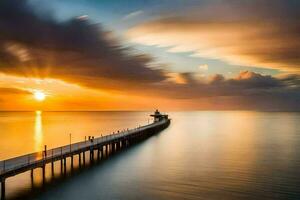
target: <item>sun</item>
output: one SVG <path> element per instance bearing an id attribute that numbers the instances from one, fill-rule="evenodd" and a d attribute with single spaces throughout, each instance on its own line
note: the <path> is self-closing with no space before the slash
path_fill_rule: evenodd
<path id="1" fill-rule="evenodd" d="M 34 93 L 34 97 L 37 101 L 41 101 L 45 100 L 46 95 L 44 95 L 46 94 L 40 91 L 35 91 Z"/>

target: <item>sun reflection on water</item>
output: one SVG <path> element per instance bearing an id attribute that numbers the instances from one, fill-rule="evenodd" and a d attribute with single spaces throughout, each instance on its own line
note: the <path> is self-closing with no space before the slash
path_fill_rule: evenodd
<path id="1" fill-rule="evenodd" d="M 42 111 L 36 111 L 35 114 L 35 132 L 34 136 L 35 146 L 34 150 L 37 152 L 42 150 L 43 148 L 43 138 L 42 121 Z"/>

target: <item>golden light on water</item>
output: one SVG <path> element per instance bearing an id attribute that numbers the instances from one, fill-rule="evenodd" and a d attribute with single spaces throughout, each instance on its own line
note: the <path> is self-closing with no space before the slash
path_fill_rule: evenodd
<path id="1" fill-rule="evenodd" d="M 41 101 L 45 100 L 46 97 L 45 93 L 44 93 L 41 91 L 35 91 L 34 93 L 34 97 L 37 101 Z"/>
<path id="2" fill-rule="evenodd" d="M 42 111 L 36 111 L 35 114 L 35 129 L 34 140 L 35 146 L 34 150 L 37 152 L 42 150 L 43 148 L 43 139 L 42 122 Z"/>

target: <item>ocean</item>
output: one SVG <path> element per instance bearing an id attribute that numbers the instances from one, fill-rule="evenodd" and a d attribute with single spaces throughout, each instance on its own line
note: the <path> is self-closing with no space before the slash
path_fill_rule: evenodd
<path id="1" fill-rule="evenodd" d="M 264 199 L 300 199 L 300 113 L 294 112 L 265 112 L 243 111 L 191 111 L 189 112 L 168 112 L 171 119 L 171 124 L 168 128 L 156 135 L 100 162 L 89 166 L 83 170 L 78 170 L 65 176 L 60 175 L 59 162 L 56 163 L 54 177 L 50 174 L 49 165 L 46 170 L 46 181 L 43 185 L 41 178 L 41 170 L 35 170 L 33 181 L 28 172 L 6 179 L 6 199 L 63 200 L 70 200 L 129 199 L 199 199 L 211 200 Z M 42 150 L 46 144 L 48 149 L 68 144 L 70 140 L 70 133 L 72 142 L 83 141 L 85 137 L 105 135 L 115 131 L 147 124 L 151 122 L 150 116 L 151 112 L 0 112 L 0 160 Z"/>

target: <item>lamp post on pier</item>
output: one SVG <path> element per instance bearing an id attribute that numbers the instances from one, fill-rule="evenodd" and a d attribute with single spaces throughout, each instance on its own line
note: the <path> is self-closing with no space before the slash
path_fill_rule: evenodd
<path id="1" fill-rule="evenodd" d="M 44 145 L 44 159 L 48 158 L 47 157 L 47 145 Z"/>
<path id="2" fill-rule="evenodd" d="M 71 144 L 72 140 L 72 134 L 70 132 L 69 136 L 70 146 L 70 153 L 72 150 L 72 142 Z"/>

